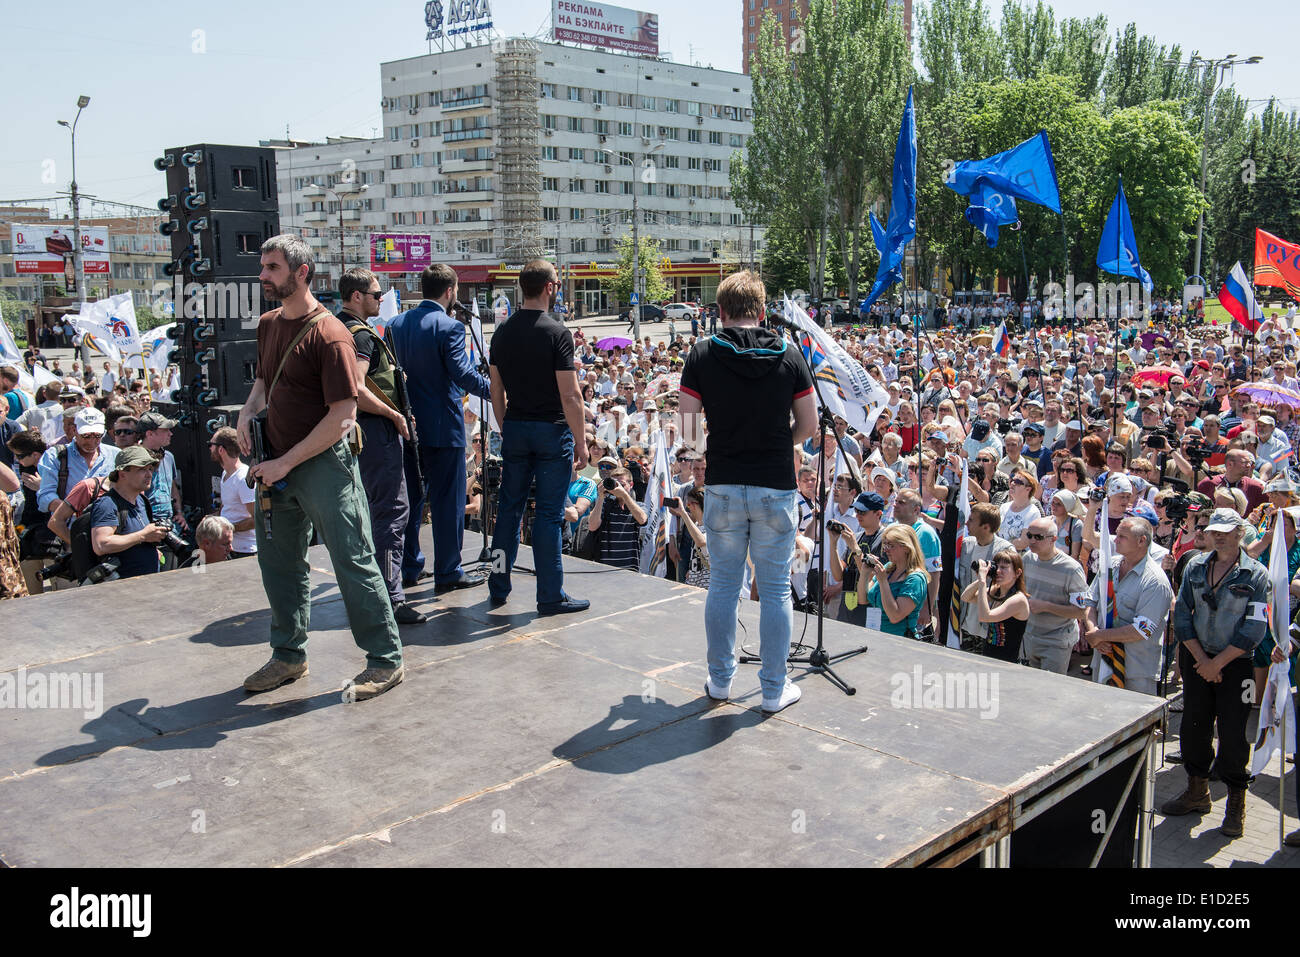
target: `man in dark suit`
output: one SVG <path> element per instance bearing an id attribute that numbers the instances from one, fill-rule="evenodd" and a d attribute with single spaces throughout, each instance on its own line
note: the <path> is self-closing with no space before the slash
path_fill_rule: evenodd
<path id="1" fill-rule="evenodd" d="M 420 464 L 427 487 L 410 493 L 411 506 L 404 546 L 403 579 L 407 587 L 423 577 L 424 561 L 418 538 L 424 501 L 429 500 L 433 530 L 435 593 L 482 584 L 486 575 L 464 575 L 460 564 L 466 499 L 465 432 L 461 398 L 464 393 L 489 399 L 490 382 L 472 366 L 465 350 L 466 325 L 447 313 L 459 290 L 455 272 L 446 264 L 434 264 L 424 270 L 420 278 L 424 300 L 415 308 L 395 318 L 387 327 L 394 353 L 407 374 L 408 388 L 417 426 Z"/>

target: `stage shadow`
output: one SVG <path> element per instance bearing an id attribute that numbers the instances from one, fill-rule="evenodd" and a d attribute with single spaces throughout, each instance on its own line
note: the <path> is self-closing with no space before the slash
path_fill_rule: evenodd
<path id="1" fill-rule="evenodd" d="M 210 622 L 201 631 L 189 637 L 191 642 L 227 648 L 269 643 L 270 629 L 270 612 L 269 607 Z M 329 601 L 317 605 L 316 601 L 321 594 L 336 587 L 333 583 L 321 583 L 312 588 L 311 594 L 313 617 L 318 618 L 324 614 L 326 608 L 342 600 L 337 595 Z"/>
<path id="2" fill-rule="evenodd" d="M 152 751 L 209 749 L 226 739 L 229 732 L 257 727 L 343 703 L 342 690 L 332 689 L 308 697 L 273 703 L 259 703 L 257 696 L 249 695 L 241 687 L 163 707 L 149 708 L 147 698 L 131 699 L 106 710 L 100 717 L 89 720 L 79 730 L 84 734 L 92 736 L 94 740 L 54 750 L 36 759 L 37 766 L 54 766 L 97 756 L 115 747 L 131 747 Z M 123 740 L 121 720 L 124 716 L 140 725 L 142 736 L 132 740 Z"/>
<path id="3" fill-rule="evenodd" d="M 665 763 L 721 744 L 741 729 L 758 725 L 764 720 L 760 712 L 729 707 L 710 708 L 698 698 L 676 707 L 658 698 L 648 702 L 635 695 L 628 695 L 612 707 L 602 720 L 584 729 L 553 749 L 554 757 L 571 761 L 575 767 L 588 771 L 610 774 L 630 774 L 652 765 Z"/>
<path id="4" fill-rule="evenodd" d="M 420 624 L 400 626 L 399 633 L 403 647 L 454 647 L 496 637 L 508 633 L 523 622 L 514 620 L 523 616 L 512 616 L 506 620 L 493 621 L 491 616 L 474 617 L 463 613 L 464 609 L 449 608 L 444 611 L 434 610 L 428 621 Z"/>

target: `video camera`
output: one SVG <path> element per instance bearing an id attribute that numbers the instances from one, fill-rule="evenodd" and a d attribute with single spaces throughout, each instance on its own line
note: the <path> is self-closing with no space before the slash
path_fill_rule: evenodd
<path id="1" fill-rule="evenodd" d="M 1176 494 L 1165 501 L 1164 505 L 1167 517 L 1176 526 L 1183 522 L 1191 510 L 1199 510 L 1199 506 L 1194 509 L 1188 495 L 1189 487 L 1187 483 L 1177 479 L 1169 478 L 1169 484 L 1174 490 Z"/>

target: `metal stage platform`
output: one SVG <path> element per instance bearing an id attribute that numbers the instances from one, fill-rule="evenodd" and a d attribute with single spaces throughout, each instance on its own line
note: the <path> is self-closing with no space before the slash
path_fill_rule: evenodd
<path id="1" fill-rule="evenodd" d="M 797 670 L 803 699 L 776 717 L 761 715 L 755 666 L 740 666 L 732 703 L 714 706 L 704 695 L 703 591 L 566 558 L 566 589 L 593 603 L 583 615 L 537 618 L 532 575 L 516 571 L 514 594 L 503 608 L 488 609 L 484 587 L 434 597 L 431 581 L 410 592 L 430 623 L 404 628 L 406 680 L 372 702 L 346 703 L 340 685 L 363 668 L 323 547 L 312 550 L 314 603 L 308 677 L 264 695 L 245 695 L 240 683 L 267 659 L 267 613 L 255 559 L 0 604 L 0 689 L 11 693 L 0 719 L 0 861 L 9 866 L 575 866 L 1133 865 L 1149 861 L 1152 788 L 1149 766 L 1162 703 L 1155 699 L 827 622 L 827 646 L 833 652 L 868 639 L 870 652 L 836 666 L 858 693 L 846 697 L 821 677 Z M 69 693 L 71 674 L 102 681 L 101 700 L 37 708 L 37 687 Z M 757 604 L 743 602 L 741 641 L 757 649 Z"/>

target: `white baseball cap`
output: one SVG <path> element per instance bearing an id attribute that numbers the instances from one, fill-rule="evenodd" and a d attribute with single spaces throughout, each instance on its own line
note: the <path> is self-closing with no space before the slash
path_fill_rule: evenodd
<path id="1" fill-rule="evenodd" d="M 102 412 L 94 408 L 83 408 L 76 413 L 74 420 L 77 435 L 94 434 L 104 434 L 106 430 L 105 418 Z"/>

